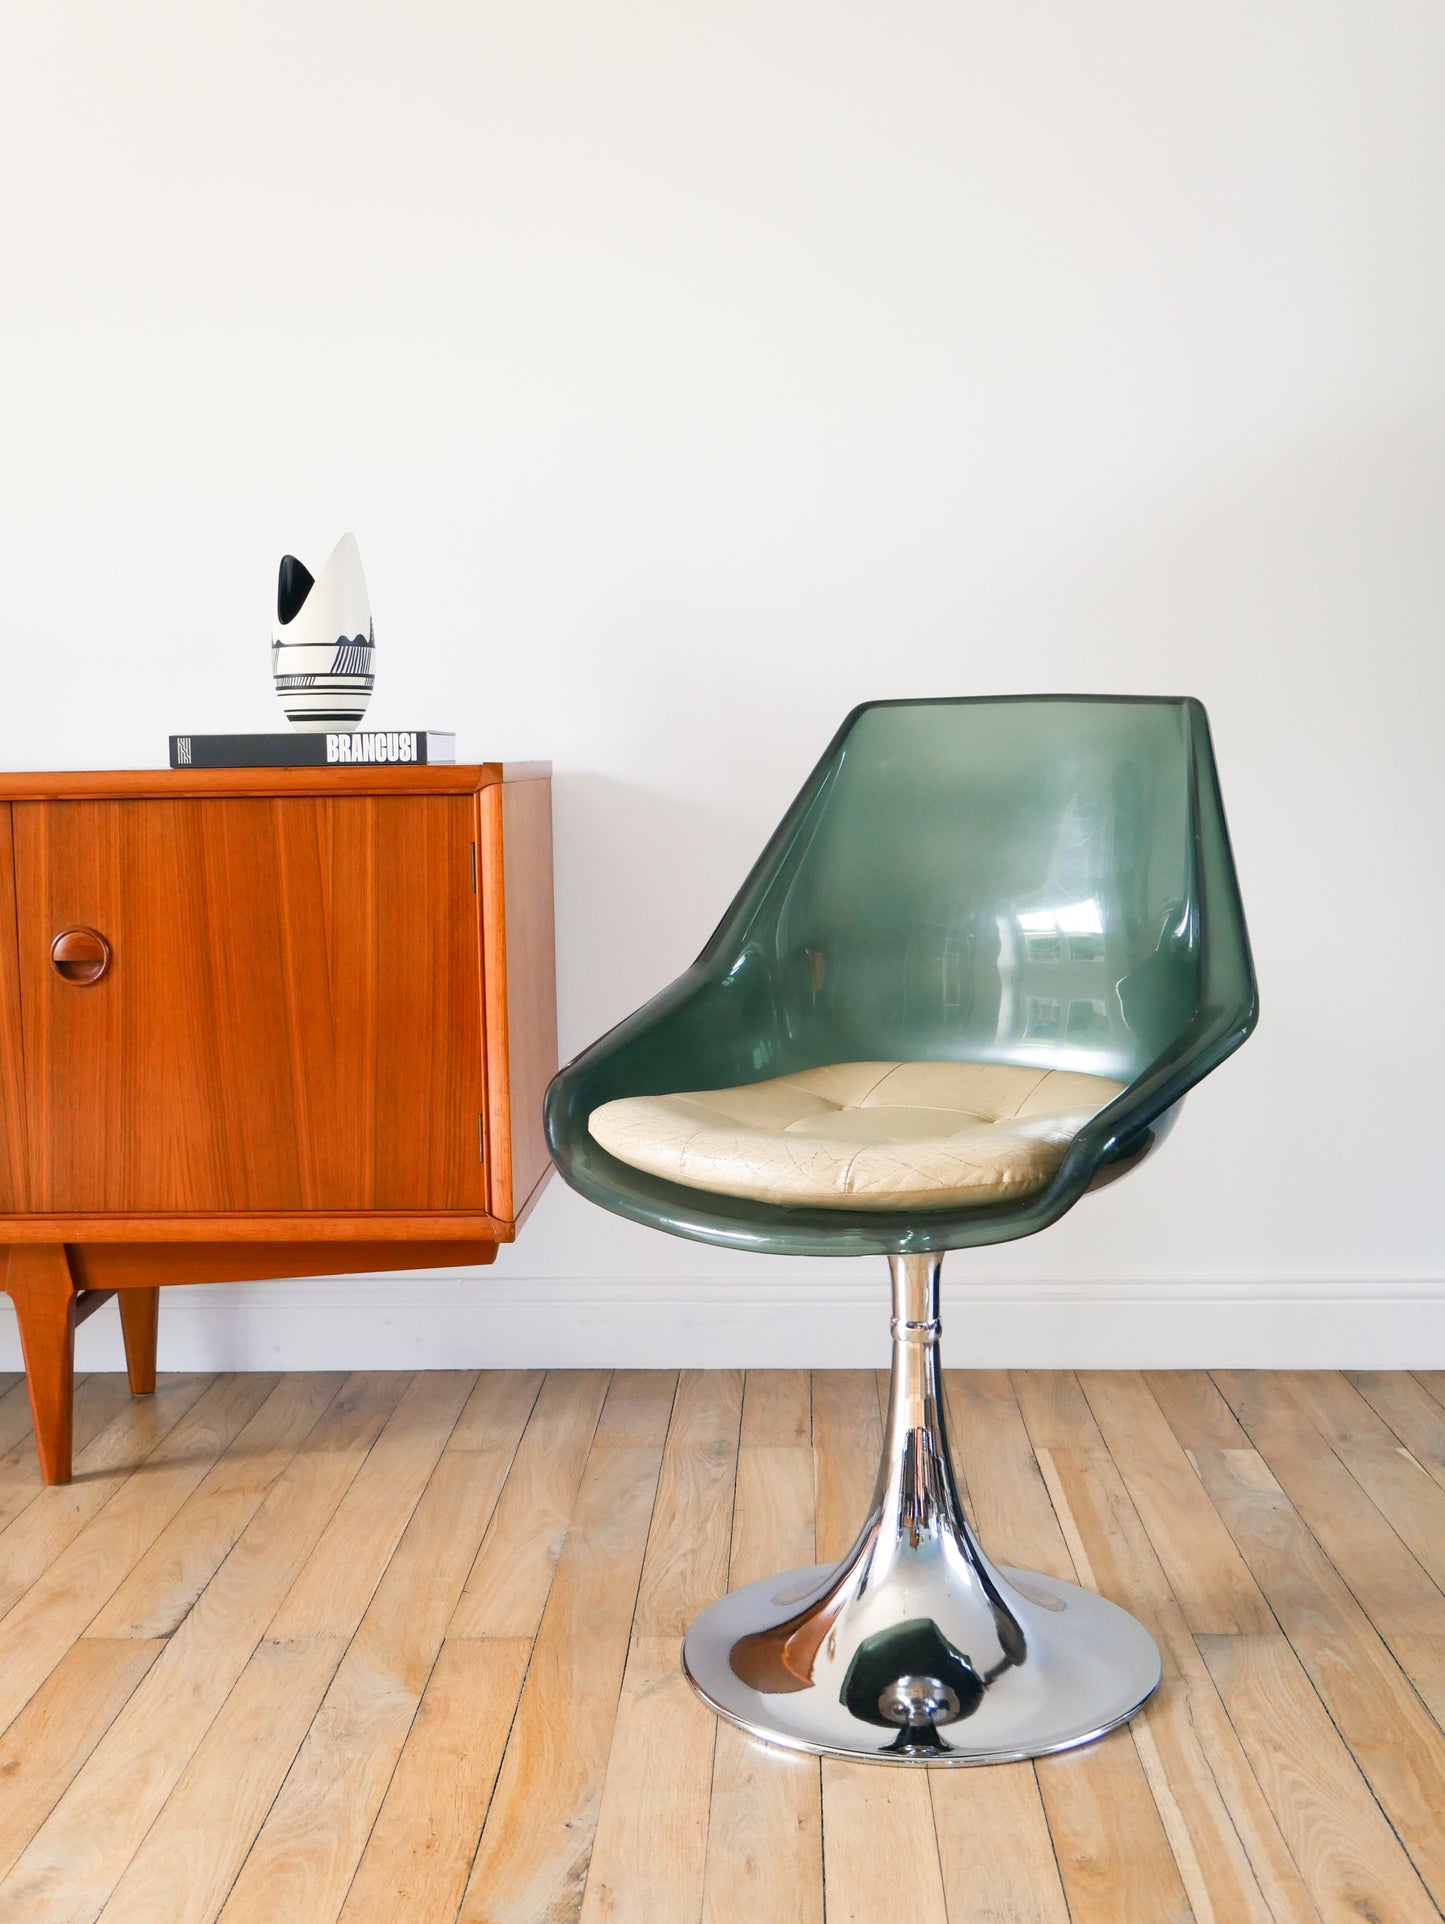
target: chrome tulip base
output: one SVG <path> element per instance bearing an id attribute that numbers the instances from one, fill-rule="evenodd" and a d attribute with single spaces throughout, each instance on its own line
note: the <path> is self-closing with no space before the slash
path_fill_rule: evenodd
<path id="1" fill-rule="evenodd" d="M 1137 1712 L 1161 1680 L 1160 1654 L 1146 1629 L 1124 1610 L 1075 1584 L 988 1563 L 964 1519 L 952 1469 L 938 1375 L 939 1255 L 893 1257 L 894 1347 L 888 1431 L 872 1508 L 858 1540 L 841 1562 L 785 1573 L 729 1593 L 698 1616 L 684 1639 L 683 1669 L 700 1696 L 718 1713 L 767 1743 L 861 1761 L 938 1766 L 1011 1761 L 1075 1747 L 1097 1737 Z"/>
<path id="2" fill-rule="evenodd" d="M 719 1714 L 768 1743 L 825 1755 L 885 1763 L 967 1765 L 1019 1760 L 1084 1744 L 1125 1720 L 1143 1705 L 1160 1680 L 1160 1658 L 1148 1631 L 1126 1612 L 1091 1592 L 1044 1576 L 989 1566 L 974 1549 L 968 1575 L 938 1567 L 927 1575 L 891 1573 L 876 1590 L 866 1575 L 879 1541 L 871 1535 L 858 1552 L 837 1566 L 821 1566 L 770 1578 L 730 1593 L 696 1619 L 684 1640 L 684 1668 L 697 1693 Z"/>

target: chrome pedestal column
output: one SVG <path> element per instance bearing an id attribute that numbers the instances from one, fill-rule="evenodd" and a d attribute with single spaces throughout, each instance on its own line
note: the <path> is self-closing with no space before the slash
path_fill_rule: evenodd
<path id="1" fill-rule="evenodd" d="M 872 1509 L 854 1546 L 840 1563 L 789 1572 L 731 1592 L 699 1615 L 684 1639 L 683 1666 L 695 1689 L 714 1710 L 761 1739 L 794 1749 L 869 1761 L 927 1765 L 995 1763 L 1066 1749 L 1096 1738 L 1137 1711 L 1160 1682 L 1160 1658 L 1149 1632 L 1121 1608 L 1073 1584 L 988 1563 L 964 1519 L 952 1471 L 938 1372 L 940 1255 L 890 1257 L 894 1296 L 892 1373 L 888 1429 Z"/>

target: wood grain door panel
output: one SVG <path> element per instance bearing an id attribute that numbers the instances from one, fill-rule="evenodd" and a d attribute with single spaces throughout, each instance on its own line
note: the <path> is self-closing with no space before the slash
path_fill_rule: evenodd
<path id="1" fill-rule="evenodd" d="M 484 1102 L 479 919 L 471 881 L 472 806 L 467 797 L 366 797 L 14 803 L 13 814 L 31 1209 L 45 1211 L 485 1210 L 488 1190 L 477 1135 Z M 96 928 L 112 947 L 108 972 L 89 987 L 62 981 L 49 962 L 53 936 L 71 926 Z"/>
<path id="2" fill-rule="evenodd" d="M 29 1207 L 28 1122 L 25 1111 L 19 968 L 19 949 L 15 902 L 11 806 L 0 803 L 0 1213 L 24 1213 Z"/>

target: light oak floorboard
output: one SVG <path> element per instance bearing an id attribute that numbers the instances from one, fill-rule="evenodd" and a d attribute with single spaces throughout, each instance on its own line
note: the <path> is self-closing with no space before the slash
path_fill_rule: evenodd
<path id="1" fill-rule="evenodd" d="M 275 1639 L 352 1634 L 366 1610 L 476 1381 L 472 1372 L 422 1372 L 413 1377 L 268 1630 Z"/>
<path id="2" fill-rule="evenodd" d="M 1186 1453 L 1202 1448 L 1230 1449 L 1248 1447 L 1248 1439 L 1206 1370 L 1144 1372 L 1145 1381 Z"/>
<path id="3" fill-rule="evenodd" d="M 774 1446 L 797 1446 L 810 1448 L 812 1441 L 811 1384 L 808 1372 L 800 1370 L 748 1370 L 745 1382 L 744 1405 L 744 1441 L 753 1447 Z"/>
<path id="4" fill-rule="evenodd" d="M 1036 1768 L 1074 1924 L 1120 1917 L 1187 1921 L 1195 1917 L 1184 1884 L 1200 1882 L 1191 1827 L 1172 1797 L 1160 1803 L 1153 1793 L 1157 1747 L 1126 1730 L 1102 1741 L 1093 1751 L 1040 1760 Z M 1068 1372 L 1013 1372 L 1014 1391 L 1078 1579 L 1152 1621 L 1173 1596 L 1078 1381 Z M 1216 1830 L 1212 1812 L 1196 1800 L 1189 1813 L 1205 1836 Z M 1083 1755 L 1098 1759 L 1094 1770 L 1077 1769 Z"/>
<path id="5" fill-rule="evenodd" d="M 684 1370 L 678 1379 L 636 1610 L 636 1632 L 643 1637 L 680 1639 L 693 1617 L 727 1589 L 730 1540 L 743 1395 L 742 1372 Z"/>
<path id="6" fill-rule="evenodd" d="M 1199 1881 L 1193 1842 L 1172 1794 L 1162 1801 L 1157 1795 L 1157 1745 L 1140 1739 L 1139 1720 L 1132 1729 L 1098 1746 L 1098 1771 L 1085 1772 L 1070 1768 L 1078 1756 L 1040 1760 L 1036 1768 L 1070 1908 L 1075 1920 L 1152 1914 L 1181 1920 L 1195 1917 L 1184 1888 Z M 1099 1449 L 1039 1449 L 1040 1464 L 1079 1581 L 1121 1602 L 1131 1588 L 1136 1609 L 1152 1626 L 1169 1599 L 1162 1573 L 1140 1546 L 1141 1529 L 1109 1459 Z M 1077 1427 L 1085 1441 L 1095 1433 L 1087 1423 Z"/>
<path id="7" fill-rule="evenodd" d="M 824 1874 L 827 1924 L 876 1924 L 885 1919 L 907 1919 L 910 1924 L 949 1924 L 927 1772 L 915 1769 L 891 1770 L 878 1765 L 822 1760 Z"/>
<path id="8" fill-rule="evenodd" d="M 701 1909 L 716 1721 L 693 1694 L 680 1669 L 680 1637 L 693 1616 L 726 1588 L 743 1397 L 742 1373 L 687 1371 L 677 1381 L 634 1613 L 632 1636 L 581 1913 L 586 1924 L 615 1919 L 647 1924 L 697 1924 Z M 666 1771 L 655 1768 L 659 1757 L 669 1759 Z"/>
<path id="9" fill-rule="evenodd" d="M 1326 1924 L 1360 1924 L 1363 1919 L 1381 1924 L 1438 1924 L 1438 1914 L 1283 1635 L 1252 1637 L 1204 1637 L 1199 1640 L 1202 1653 Z"/>
<path id="10" fill-rule="evenodd" d="M 716 1720 L 690 1689 L 680 1669 L 675 1637 L 635 1634 L 629 1652 L 580 1916 L 587 1924 L 698 1924 L 702 1905 Z"/>
<path id="11" fill-rule="evenodd" d="M 1383 1636 L 1445 1634 L 1445 1596 L 1394 1526 L 1386 1508 L 1376 1500 L 1369 1483 L 1398 1511 L 1408 1507 L 1409 1495 L 1401 1489 L 1396 1501 L 1387 1487 L 1392 1472 L 1387 1460 L 1382 1476 L 1369 1477 L 1369 1445 L 1346 1446 L 1353 1465 L 1327 1432 L 1335 1425 L 1302 1374 L 1219 1373 L 1221 1391 L 1233 1403 L 1251 1441 L 1298 1514 Z M 1437 1526 L 1445 1523 L 1445 1495 L 1419 1467 L 1390 1450 L 1395 1466 L 1415 1481 L 1425 1509 L 1440 1505 Z M 1445 1548 L 1424 1542 L 1426 1557 L 1438 1566 Z"/>
<path id="12" fill-rule="evenodd" d="M 887 1430 L 891 1385 L 890 1371 L 884 1369 L 874 1371 L 874 1378 L 878 1402 L 880 1418 L 885 1435 Z M 962 1472 L 960 1468 L 959 1475 L 962 1480 Z"/>
<path id="13" fill-rule="evenodd" d="M 1400 1441 L 1364 1398 L 1340 1373 L 1322 1372 L 1299 1372 L 1288 1378 L 1291 1394 L 1394 1532 L 1429 1581 L 1418 1586 L 1422 1610 L 1432 1621 L 1411 1626 L 1413 1634 L 1445 1635 L 1445 1491 Z M 1372 1608 L 1370 1614 L 1385 1635 L 1396 1626 L 1382 1624 Z M 1358 1559 L 1362 1578 L 1368 1565 L 1368 1556 Z M 1350 1571 L 1344 1571 L 1353 1588 L 1357 1587 Z"/>
<path id="14" fill-rule="evenodd" d="M 0 1888 L 0 1921 L 6 1924 L 87 1924 L 96 1916 L 190 1761 L 394 1407 L 407 1379 L 374 1372 L 349 1379 L 211 1581 Z"/>
<path id="15" fill-rule="evenodd" d="M 1252 1776 L 1178 1604 L 1168 1593 L 1156 1550 L 1125 1493 L 1116 1463 L 1102 1463 L 1089 1452 L 1045 1452 L 1044 1471 L 1067 1526 L 1081 1580 L 1131 1609 L 1149 1627 L 1160 1649 L 1163 1674 L 1159 1689 L 1129 1728 L 1193 1914 L 1200 1924 L 1312 1923 L 1315 1914 L 1259 1787 Z"/>
<path id="16" fill-rule="evenodd" d="M 295 1452 L 341 1387 L 344 1376 L 312 1373 L 284 1377 L 229 1448 L 189 1496 L 88 1627 L 89 1637 L 168 1637 L 182 1621 Z"/>
<path id="17" fill-rule="evenodd" d="M 542 1371 L 481 1370 L 463 1410 L 447 1441 L 447 1451 L 483 1450 L 504 1447 L 514 1449 L 534 1407 L 545 1377 Z"/>
<path id="18" fill-rule="evenodd" d="M 525 1924 L 574 1918 L 580 1909 L 612 1738 L 636 1597 L 660 1470 L 666 1413 L 658 1403 L 655 1441 L 601 1444 L 593 1450 L 579 1491 L 571 1530 L 559 1558 L 505 1756 L 459 1915 L 466 1924 Z M 638 1435 L 636 1403 L 630 1401 L 626 1434 Z"/>
<path id="19" fill-rule="evenodd" d="M 17 1602 L 0 1627 L 0 1727 L 8 1723 L 98 1611 L 201 1478 L 209 1460 L 226 1446 L 252 1413 L 264 1389 L 264 1379 L 222 1377 L 186 1412 L 133 1476 L 126 1479 L 108 1504 L 73 1537 Z"/>
<path id="20" fill-rule="evenodd" d="M 159 1641 L 81 1639 L 73 1644 L 0 1741 L 0 1879 L 6 1874 L 165 1645 Z"/>
<path id="21" fill-rule="evenodd" d="M 94 1453 L 90 1447 L 113 1423 L 135 1407 L 124 1374 L 100 1373 L 76 1379 L 73 1421 L 74 1476 L 71 1487 L 92 1474 L 105 1462 L 106 1452 Z M 30 1422 L 28 1395 L 23 1390 L 17 1403 L 12 1392 L 7 1400 L 13 1412 L 24 1411 L 24 1425 L 0 1456 L 0 1529 L 4 1529 L 43 1492 Z M 119 1460 L 134 1463 L 136 1446 L 128 1435 L 138 1419 L 130 1416 L 120 1427 L 127 1434 Z"/>
<path id="22" fill-rule="evenodd" d="M 1403 1635 L 1390 1639 L 1391 1650 L 1439 1726 L 1445 1732 L 1445 1637 L 1433 1635 Z"/>
<path id="23" fill-rule="evenodd" d="M 703 1901 L 703 1924 L 815 1924 L 822 1924 L 823 1904 L 821 1779 L 818 1759 L 755 1743 L 733 1725 L 718 1724 L 708 1811 L 709 1822 Z"/>
<path id="24" fill-rule="evenodd" d="M 437 1465 L 221 1913 L 223 1924 L 270 1924 L 277 1918 L 333 1918 L 343 1902 L 430 1675 L 490 1512 L 481 1499 L 491 1482 L 486 1454 L 458 1451 Z"/>
<path id="25" fill-rule="evenodd" d="M 266 1639 L 259 1644 L 100 1915 L 101 1924 L 210 1924 L 226 1897 L 327 1690 L 346 1645 L 341 1636 L 277 1641 Z"/>
<path id="26" fill-rule="evenodd" d="M 680 1675 L 681 1631 L 723 1589 L 843 1554 L 866 1515 L 877 1469 L 884 1389 L 876 1372 L 498 1372 L 164 1381 L 158 1399 L 118 1402 L 119 1378 L 82 1382 L 87 1476 L 68 1490 L 27 1490 L 10 1389 L 0 1382 L 0 1520 L 7 1486 L 13 1609 L 0 1620 L 0 1700 L 12 1713 L 0 1746 L 0 1924 L 600 1924 L 892 1924 L 1412 1924 L 1435 1917 L 1445 1799 L 1445 1640 L 1434 1607 L 1445 1412 L 1429 1377 L 1221 1374 L 1235 1409 L 1204 1373 L 949 1372 L 944 1391 L 970 1512 L 993 1558 L 1093 1585 L 1143 1618 L 1163 1653 L 1162 1689 L 1129 1728 L 1069 1756 L 976 1771 L 888 1771 L 777 1753 L 710 1717 Z"/>
<path id="27" fill-rule="evenodd" d="M 1036 1771 L 1073 1924 L 1193 1924 L 1194 1918 L 1157 1808 L 1129 1731 L 1112 1733 L 1087 1750 L 1038 1760 Z"/>
<path id="28" fill-rule="evenodd" d="M 739 1451 L 732 1518 L 731 1558 L 726 1587 L 735 1588 L 769 1577 L 811 1567 L 815 1562 L 814 1471 L 812 1450 L 797 1446 L 744 1444 Z"/>
<path id="29" fill-rule="evenodd" d="M 1269 1608 L 1143 1377 L 1136 1372 L 1093 1371 L 1080 1374 L 1080 1385 L 1185 1620 L 1195 1633 L 1270 1633 L 1276 1627 Z"/>
<path id="30" fill-rule="evenodd" d="M 165 1445 L 171 1432 L 197 1402 L 209 1396 L 208 1413 L 218 1395 L 228 1403 L 237 1383 L 243 1398 L 250 1396 L 243 1379 L 231 1378 L 219 1382 L 207 1376 L 189 1375 L 161 1379 L 154 1395 L 129 1401 L 77 1456 L 71 1484 L 37 1488 L 31 1500 L 0 1535 L 0 1612 L 9 1611 L 43 1574 L 49 1575 L 63 1551 L 103 1512 L 128 1483 L 147 1474 L 152 1456 Z"/>
<path id="31" fill-rule="evenodd" d="M 713 1762 L 703 1902 L 703 1924 L 730 1924 L 742 1918 L 753 1924 L 823 1924 L 821 1775 L 818 1760 L 755 1743 L 733 1725 L 718 1721 Z M 728 1581 L 732 1588 L 814 1562 L 814 1487 L 810 1383 L 805 1372 L 748 1372 L 744 1396 Z"/>
<path id="32" fill-rule="evenodd" d="M 1032 1447 L 1037 1451 L 1066 1449 L 1092 1451 L 1107 1456 L 1107 1446 L 1075 1374 L 1064 1370 L 1011 1371 L 1011 1379 Z"/>
<path id="33" fill-rule="evenodd" d="M 979 1769 L 929 1772 L 929 1784 L 949 1924 L 1071 1924 L 1034 1766 L 1026 1762 Z"/>
<path id="34" fill-rule="evenodd" d="M 680 1639 L 691 1619 L 727 1587 L 744 1385 L 741 1372 L 686 1372 L 677 1381 L 634 1614 L 633 1633 L 582 1907 L 583 1920 L 636 1919 L 638 1924 L 696 1923 L 701 1912 L 716 1721 L 697 1700 L 680 1671 Z M 654 1768 L 661 1755 L 670 1759 L 666 1772 Z"/>
<path id="35" fill-rule="evenodd" d="M 1068 1911 L 1034 1765 L 1022 1763 L 983 1770 L 930 1772 L 930 1791 L 949 1924 L 1067 1924 Z M 1076 1573 L 1005 1371 L 946 1371 L 945 1400 L 957 1471 L 970 1473 L 966 1510 L 987 1554 L 998 1562 L 1072 1581 Z"/>
<path id="36" fill-rule="evenodd" d="M 1438 1485 L 1445 1487 L 1445 1410 L 1414 1377 L 1404 1372 L 1347 1372 L 1347 1379 L 1398 1439 L 1398 1444 L 1420 1464 Z"/>
<path id="37" fill-rule="evenodd" d="M 666 1433 L 676 1398 L 677 1372 L 661 1370 L 618 1370 L 613 1373 L 593 1442 L 594 1451 L 617 1447 L 652 1449 Z"/>
<path id="38" fill-rule="evenodd" d="M 1200 1472 L 1269 1600 L 1284 1633 L 1407 1851 L 1438 1903 L 1445 1893 L 1445 1744 L 1441 1732 L 1339 1574 L 1314 1539 L 1262 1458 L 1251 1451 L 1199 1451 Z"/>
<path id="39" fill-rule="evenodd" d="M 456 1916 L 508 1736 L 531 1648 L 528 1639 L 448 1640 L 444 1642 L 344 1906 L 339 1924 L 427 1924 Z"/>
<path id="40" fill-rule="evenodd" d="M 1076 1574 L 1006 1371 L 946 1371 L 944 1377 L 946 1406 L 957 1467 L 970 1469 L 972 1477 L 965 1509 L 986 1554 L 995 1561 L 1073 1582 Z"/>
<path id="41" fill-rule="evenodd" d="M 607 1371 L 552 1374 L 536 1400 L 494 1516 L 459 1603 L 450 1634 L 460 1637 L 534 1637 L 568 1528 L 609 1382 Z"/>
<path id="42" fill-rule="evenodd" d="M 28 1397 L 23 1375 L 8 1373 L 0 1381 L 0 1461 L 4 1460 L 21 1439 L 31 1434 L 31 1420 Z M 75 1396 L 78 1404 L 85 1377 L 77 1375 L 75 1381 Z"/>
<path id="43" fill-rule="evenodd" d="M 870 1371 L 829 1371 L 815 1374 L 813 1392 L 813 1431 L 815 1442 L 816 1506 L 816 1553 L 819 1563 L 841 1559 L 855 1541 L 867 1516 L 880 1460 L 882 1428 L 874 1379 Z"/>
<path id="44" fill-rule="evenodd" d="M 170 1916 L 210 1920 L 222 1904 L 319 1708 L 347 1645 L 344 1634 L 262 1640 L 103 1915 L 106 1923 L 147 1917 L 148 1892 L 163 1888 Z M 492 1379 L 475 1387 L 440 1459 L 447 1463 L 464 1422 L 466 1451 L 455 1452 L 465 1465 L 478 1528 L 490 1510 L 538 1384 L 533 1380 L 530 1395 L 516 1393 Z M 214 1814 L 230 1772 L 232 1752 L 246 1755 L 247 1765 L 239 1795 L 228 1800 L 224 1827 L 215 1826 Z M 282 1714 L 267 1725 L 264 1708 L 284 1691 Z M 433 1441 L 446 1422 L 446 1396 L 437 1403 Z M 494 1398 L 484 1416 L 476 1404 L 484 1391 Z M 345 1536 L 333 1540 L 333 1548 L 345 1549 Z M 475 1828 L 467 1842 L 467 1858 L 475 1838 Z"/>

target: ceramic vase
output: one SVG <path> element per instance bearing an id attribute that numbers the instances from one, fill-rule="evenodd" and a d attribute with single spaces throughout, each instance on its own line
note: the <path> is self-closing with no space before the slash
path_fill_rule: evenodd
<path id="1" fill-rule="evenodd" d="M 292 725 L 300 732 L 347 732 L 359 727 L 374 686 L 374 635 L 368 594 L 355 536 L 349 533 L 342 536 L 319 574 L 313 577 L 301 561 L 288 553 L 280 563 L 272 646 L 272 665 L 277 694 Z"/>

